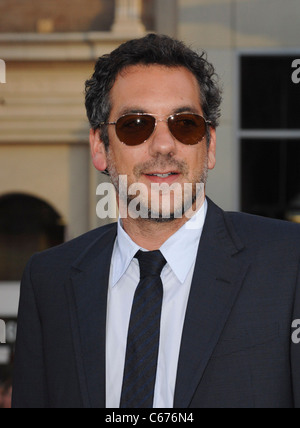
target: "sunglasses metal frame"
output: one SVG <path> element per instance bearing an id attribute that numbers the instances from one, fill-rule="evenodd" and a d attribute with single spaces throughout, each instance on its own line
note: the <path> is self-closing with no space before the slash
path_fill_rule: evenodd
<path id="1" fill-rule="evenodd" d="M 126 117 L 133 116 L 149 116 L 155 119 L 155 124 L 154 128 L 152 132 L 147 139 L 140 143 L 132 146 L 132 147 L 137 146 L 143 144 L 149 140 L 155 132 L 157 127 L 157 123 L 163 122 L 168 123 L 169 130 L 173 137 L 177 139 L 173 134 L 170 128 L 169 123 L 170 119 L 173 119 L 180 116 L 189 115 L 196 116 L 201 118 L 204 120 L 206 127 L 206 132 L 207 130 L 207 126 L 213 125 L 212 124 L 212 122 L 207 120 L 201 115 L 194 113 L 187 112 L 185 113 L 179 113 L 173 114 L 168 117 L 165 119 L 158 119 L 158 115 L 147 113 L 128 113 L 123 115 L 116 120 L 118 121 L 112 122 L 101 122 L 100 127 L 112 125 L 116 126 L 120 120 Z M 201 142 L 205 138 L 205 134 L 201 140 L 196 143 L 195 144 L 195 145 Z M 126 145 L 127 146 L 131 146 L 127 144 L 120 140 L 122 144 Z M 182 144 L 186 145 L 179 140 Z"/>

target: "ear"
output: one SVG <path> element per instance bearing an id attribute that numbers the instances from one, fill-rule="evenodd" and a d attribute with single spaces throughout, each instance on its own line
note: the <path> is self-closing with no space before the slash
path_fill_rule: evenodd
<path id="1" fill-rule="evenodd" d="M 208 149 L 208 167 L 210 170 L 214 169 L 214 168 L 216 164 L 216 130 L 213 128 L 211 128 L 210 133 L 210 145 Z"/>
<path id="2" fill-rule="evenodd" d="M 102 172 L 106 170 L 107 166 L 107 159 L 106 152 L 104 144 L 101 139 L 100 133 L 100 129 L 96 130 L 91 129 L 90 132 L 90 139 L 89 137 L 93 163 L 95 167 L 97 170 Z"/>

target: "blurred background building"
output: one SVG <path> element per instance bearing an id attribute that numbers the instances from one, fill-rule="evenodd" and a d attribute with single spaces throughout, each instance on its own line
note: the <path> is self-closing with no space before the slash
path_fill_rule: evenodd
<path id="1" fill-rule="evenodd" d="M 106 177 L 96 172 L 91 164 L 88 141 L 89 128 L 84 109 L 84 81 L 91 76 L 96 59 L 129 39 L 142 36 L 150 31 L 168 34 L 183 40 L 196 50 L 206 50 L 222 81 L 224 92 L 221 126 L 218 130 L 218 163 L 215 171 L 209 175 L 208 195 L 225 210 L 239 210 L 276 218 L 300 221 L 300 85 L 292 82 L 292 62 L 300 56 L 300 0 L 165 0 L 0 0 L 0 58 L 6 62 L 6 84 L 0 84 L 0 318 L 7 322 L 7 345 L 0 345 L 0 385 L 2 369 L 12 362 L 20 279 L 26 262 L 32 254 L 75 237 L 104 223 L 96 215 L 97 187 Z"/>

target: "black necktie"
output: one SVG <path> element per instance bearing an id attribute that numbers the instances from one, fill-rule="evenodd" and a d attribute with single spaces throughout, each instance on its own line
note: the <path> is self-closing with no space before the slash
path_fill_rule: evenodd
<path id="1" fill-rule="evenodd" d="M 146 252 L 139 251 L 135 257 L 139 260 L 140 270 L 140 281 L 136 290 L 133 303 L 128 333 L 126 357 L 120 408 L 153 408 L 154 392 L 156 378 L 159 347 L 160 329 L 161 313 L 163 297 L 163 286 L 160 275 L 167 262 L 160 251 Z"/>

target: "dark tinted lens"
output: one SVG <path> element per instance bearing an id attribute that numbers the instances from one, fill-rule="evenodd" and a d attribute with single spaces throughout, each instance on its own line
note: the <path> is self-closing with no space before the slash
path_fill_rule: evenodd
<path id="1" fill-rule="evenodd" d="M 117 135 L 121 142 L 127 145 L 132 146 L 138 145 L 143 143 L 148 140 L 154 131 L 156 122 L 154 117 L 146 115 L 142 115 L 132 114 L 120 118 L 117 122 L 116 127 L 116 131 Z"/>
<path id="2" fill-rule="evenodd" d="M 202 141 L 205 135 L 206 131 L 206 123 L 204 119 L 200 116 L 193 114 L 179 114 L 169 118 L 169 126 L 170 130 L 175 138 L 182 143 L 188 145 L 193 145 L 197 144 Z"/>

